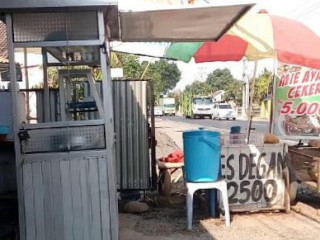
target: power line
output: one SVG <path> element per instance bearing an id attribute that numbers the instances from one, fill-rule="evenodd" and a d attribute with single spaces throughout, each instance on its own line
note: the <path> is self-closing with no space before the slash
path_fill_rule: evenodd
<path id="1" fill-rule="evenodd" d="M 296 16 L 297 19 L 298 17 L 298 19 L 311 13 L 315 11 L 320 9 L 320 4 L 319 2 L 311 6 L 307 9 L 301 13 L 299 14 L 301 15 Z"/>
<path id="2" fill-rule="evenodd" d="M 292 15 L 298 14 L 301 10 L 303 11 L 307 9 L 313 5 L 314 3 L 310 1 L 310 2 L 307 3 L 303 2 L 299 5 L 294 7 L 296 8 L 292 11 L 286 13 L 285 15 L 290 14 L 294 14 Z M 311 6 L 310 4 L 311 2 Z"/>

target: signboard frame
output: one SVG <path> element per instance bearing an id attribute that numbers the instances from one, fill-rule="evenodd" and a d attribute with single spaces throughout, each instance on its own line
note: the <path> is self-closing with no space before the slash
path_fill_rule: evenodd
<path id="1" fill-rule="evenodd" d="M 290 203 L 288 190 L 289 188 L 289 175 L 287 166 L 288 162 L 286 155 L 285 145 L 281 144 L 269 144 L 260 146 L 252 145 L 239 145 L 223 146 L 221 149 L 221 170 L 222 176 L 227 180 L 230 211 L 237 212 L 271 210 L 290 210 Z"/>
<path id="2" fill-rule="evenodd" d="M 278 66 L 274 76 L 273 107 L 272 132 L 278 136 L 284 139 L 300 140 L 303 139 L 314 139 L 320 137 L 320 94 L 315 94 L 320 91 L 320 70 L 278 62 Z M 315 112 L 311 114 L 312 111 L 315 110 Z M 318 130 L 318 136 L 316 134 Z M 312 132 L 316 132 L 313 135 Z"/>

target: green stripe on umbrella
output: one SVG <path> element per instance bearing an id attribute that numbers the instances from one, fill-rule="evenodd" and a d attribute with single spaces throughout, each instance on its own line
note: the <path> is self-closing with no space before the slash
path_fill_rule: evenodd
<path id="1" fill-rule="evenodd" d="M 186 62 L 189 62 L 194 55 L 197 50 L 202 46 L 203 42 L 181 42 L 179 43 L 172 43 L 165 53 L 165 57 L 179 60 Z"/>

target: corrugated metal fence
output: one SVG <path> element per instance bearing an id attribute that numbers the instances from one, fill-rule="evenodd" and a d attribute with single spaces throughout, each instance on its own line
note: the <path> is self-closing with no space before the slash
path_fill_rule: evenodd
<path id="1" fill-rule="evenodd" d="M 113 81 L 113 95 L 116 141 L 117 177 L 118 187 L 121 189 L 149 189 L 152 185 L 152 180 L 150 154 L 151 143 L 149 142 L 148 125 L 148 81 L 130 81 L 123 80 L 119 81 Z"/>
<path id="2" fill-rule="evenodd" d="M 153 108 L 151 92 L 151 82 L 144 80 L 113 80 L 113 95 L 114 117 L 116 140 L 116 155 L 117 185 L 119 190 L 125 190 L 138 189 L 143 190 L 155 187 L 155 158 L 154 135 L 154 126 L 153 117 L 149 116 L 149 111 L 153 114 Z M 50 89 L 50 120 L 53 122 L 60 121 L 59 100 L 59 93 L 57 89 Z M 37 110 L 37 118 L 38 122 L 44 122 L 44 95 L 43 90 L 33 90 L 36 94 Z M 88 113 L 88 119 L 94 119 L 96 115 Z M 98 81 L 97 86 L 98 92 L 100 92 L 101 85 Z M 151 117 L 151 121 L 149 123 L 149 117 Z"/>

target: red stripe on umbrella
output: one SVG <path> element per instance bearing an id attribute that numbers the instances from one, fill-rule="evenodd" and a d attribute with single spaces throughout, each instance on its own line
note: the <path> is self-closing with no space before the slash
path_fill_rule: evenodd
<path id="1" fill-rule="evenodd" d="M 200 62 L 223 61 L 238 61 L 242 59 L 245 53 L 248 43 L 238 37 L 226 34 L 217 42 L 205 42 L 194 55 L 195 62 L 200 63 Z"/>
<path id="2" fill-rule="evenodd" d="M 306 26 L 296 21 L 276 16 L 269 16 L 273 27 L 274 35 L 274 41 L 275 49 L 277 52 L 277 57 L 279 61 L 287 63 L 293 63 L 299 65 L 311 67 L 320 69 L 319 53 L 320 55 L 320 40 L 318 36 Z"/>

